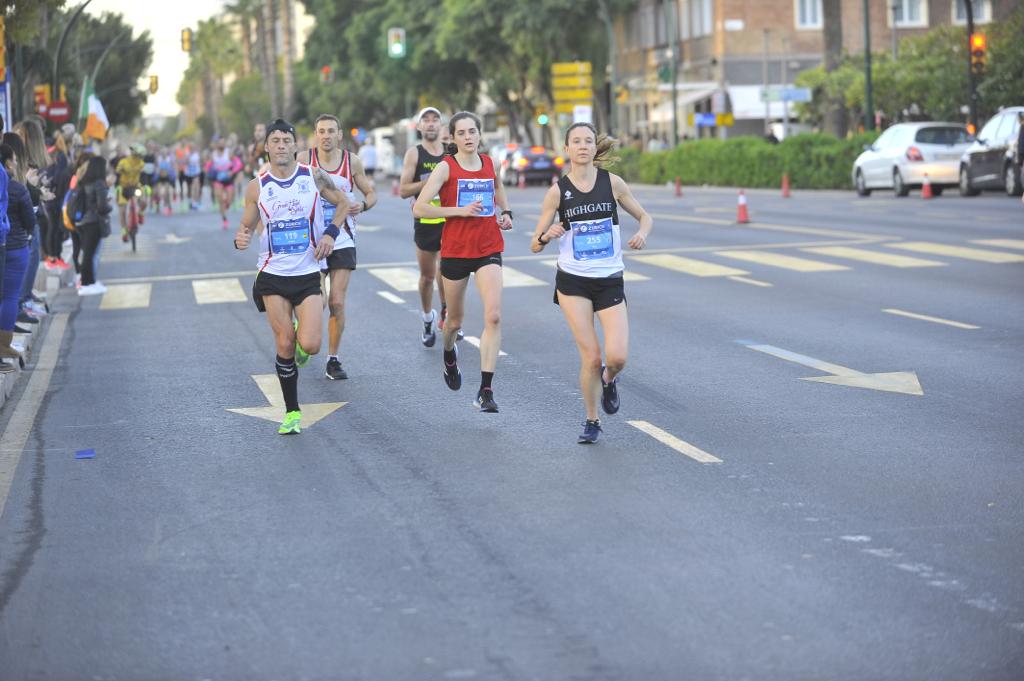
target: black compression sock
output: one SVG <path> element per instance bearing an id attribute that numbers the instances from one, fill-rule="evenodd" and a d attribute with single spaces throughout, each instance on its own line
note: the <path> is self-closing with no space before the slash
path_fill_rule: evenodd
<path id="1" fill-rule="evenodd" d="M 491 385 L 494 374 L 494 372 L 481 371 L 481 381 L 480 390 L 491 389 Z"/>
<path id="2" fill-rule="evenodd" d="M 276 360 L 276 369 L 285 403 L 286 411 L 299 411 L 299 406 L 297 395 L 297 367 L 294 358 L 283 358 L 277 355 Z"/>
<path id="3" fill-rule="evenodd" d="M 443 354 L 444 358 L 444 362 L 448 365 L 454 365 L 456 362 L 457 356 L 456 352 L 453 348 L 452 350 L 444 350 Z"/>

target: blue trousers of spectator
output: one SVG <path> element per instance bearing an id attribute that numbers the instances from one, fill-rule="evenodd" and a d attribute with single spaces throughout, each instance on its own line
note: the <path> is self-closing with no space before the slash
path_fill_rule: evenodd
<path id="1" fill-rule="evenodd" d="M 16 249 L 5 249 L 5 270 L 2 277 L 3 283 L 3 291 L 0 295 L 0 330 L 13 332 L 20 307 L 19 295 L 30 260 L 30 246 L 27 245 Z"/>
<path id="2" fill-rule="evenodd" d="M 28 268 L 23 273 L 24 279 L 19 290 L 20 295 L 19 302 L 22 303 L 26 302 L 31 298 L 36 276 L 40 262 L 40 229 L 36 223 L 32 238 L 28 247 L 29 251 Z"/>

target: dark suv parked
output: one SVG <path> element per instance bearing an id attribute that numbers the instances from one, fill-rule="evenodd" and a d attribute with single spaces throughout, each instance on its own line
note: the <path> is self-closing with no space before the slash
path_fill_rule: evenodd
<path id="1" fill-rule="evenodd" d="M 1019 196 L 1022 192 L 1022 180 L 1018 154 L 1024 154 L 1024 150 L 1016 150 L 1020 126 L 1019 115 L 1024 112 L 1024 106 L 1007 108 L 992 117 L 983 127 L 961 158 L 959 174 L 959 189 L 962 196 L 975 196 L 983 189 L 1004 189 L 1009 196 Z"/>

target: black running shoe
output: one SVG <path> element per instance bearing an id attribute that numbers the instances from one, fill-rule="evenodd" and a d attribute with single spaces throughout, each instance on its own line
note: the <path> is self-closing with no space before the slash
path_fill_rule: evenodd
<path id="1" fill-rule="evenodd" d="M 444 381 L 450 390 L 457 391 L 461 388 L 462 380 L 462 376 L 457 364 L 457 346 L 455 346 L 456 360 L 450 365 L 443 360 L 444 367 L 443 372 Z"/>
<path id="2" fill-rule="evenodd" d="M 436 312 L 432 310 L 431 313 L 431 320 L 423 323 L 423 333 L 421 337 L 421 341 L 424 346 L 429 348 L 434 346 L 436 341 L 436 333 L 433 327 L 435 319 L 437 318 Z"/>
<path id="3" fill-rule="evenodd" d="M 602 430 L 599 420 L 586 420 L 584 424 L 584 430 L 578 437 L 578 444 L 595 444 Z"/>
<path id="4" fill-rule="evenodd" d="M 20 311 L 17 316 L 16 321 L 20 324 L 38 324 L 40 320 L 36 318 L 23 311 Z"/>
<path id="5" fill-rule="evenodd" d="M 343 369 L 339 360 L 335 358 L 330 358 L 327 363 L 325 371 L 325 374 L 328 379 L 335 380 L 343 380 L 348 378 L 347 372 Z"/>
<path id="6" fill-rule="evenodd" d="M 478 393 L 476 398 L 474 404 L 481 412 L 492 413 L 498 413 L 498 407 L 493 398 L 493 391 L 489 388 L 482 388 Z"/>
<path id="7" fill-rule="evenodd" d="M 601 373 L 602 387 L 602 405 L 604 412 L 610 415 L 614 414 L 620 409 L 620 402 L 617 387 L 617 378 L 613 379 L 610 383 L 604 383 L 603 378 L 605 367 L 602 367 Z"/>

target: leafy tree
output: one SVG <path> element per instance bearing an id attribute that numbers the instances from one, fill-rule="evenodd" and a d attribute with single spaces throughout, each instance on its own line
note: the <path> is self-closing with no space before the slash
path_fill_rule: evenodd
<path id="1" fill-rule="evenodd" d="M 1021 37 L 1024 33 L 1024 7 L 1021 7 L 1006 20 L 992 24 L 988 37 L 989 50 L 986 71 L 979 87 L 979 94 L 988 111 L 992 112 L 1006 106 L 1020 105 L 1024 96 L 1024 41 Z"/>

